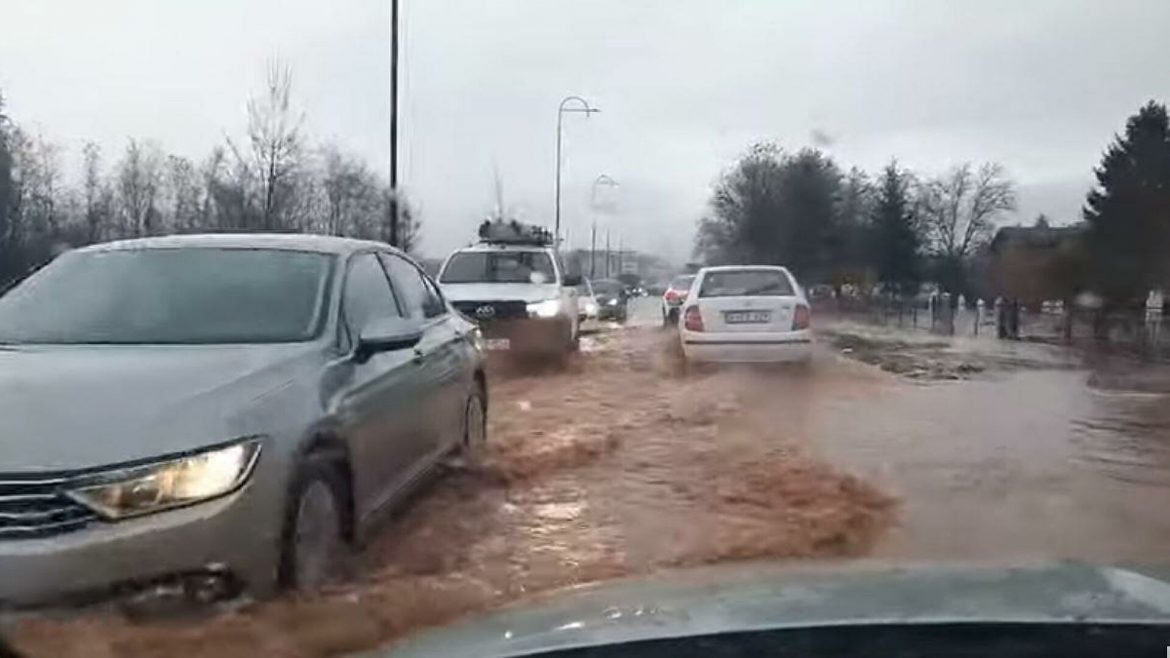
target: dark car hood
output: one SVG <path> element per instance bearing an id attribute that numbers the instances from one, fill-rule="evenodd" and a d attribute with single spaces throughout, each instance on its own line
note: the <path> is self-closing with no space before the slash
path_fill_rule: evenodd
<path id="1" fill-rule="evenodd" d="M 296 366 L 320 348 L 303 345 L 225 346 L 61 346 L 0 349 L 0 474 L 79 469 L 159 456 L 237 438 L 239 417 L 262 395 L 285 385 L 295 376 Z"/>
<path id="2" fill-rule="evenodd" d="M 1080 622 L 1089 620 L 1170 623 L 1170 584 L 1161 577 L 1170 572 L 1068 564 L 1019 568 L 931 567 L 892 568 L 887 565 L 836 563 L 814 568 L 752 564 L 696 570 L 648 580 L 619 581 L 576 588 L 454 626 L 437 629 L 364 657 L 452 656 L 501 657 L 638 640 L 778 628 L 852 624 L 998 621 L 1033 622 Z"/>

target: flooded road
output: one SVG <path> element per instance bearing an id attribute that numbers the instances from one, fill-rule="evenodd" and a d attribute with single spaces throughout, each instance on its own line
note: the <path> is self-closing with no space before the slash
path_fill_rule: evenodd
<path id="1" fill-rule="evenodd" d="M 137 622 L 101 611 L 55 619 L 28 617 L 12 630 L 18 645 L 37 656 L 322 656 L 375 647 L 416 630 L 557 588 L 603 579 L 734 560 L 846 559 L 872 555 L 893 561 L 973 561 L 1003 563 L 1070 558 L 1099 562 L 1160 561 L 1170 541 L 1170 506 L 1163 503 L 1170 480 L 1170 410 L 1153 373 L 1136 392 L 1123 375 L 1088 371 L 1067 353 L 1050 347 L 993 341 L 967 342 L 905 336 L 883 343 L 855 337 L 842 349 L 838 329 L 827 327 L 810 373 L 728 368 L 684 373 L 649 303 L 630 326 L 586 338 L 581 355 L 562 371 L 492 373 L 489 448 L 480 464 L 450 469 L 410 504 L 358 558 L 355 579 L 319 594 L 230 607 L 198 619 Z"/>
<path id="2" fill-rule="evenodd" d="M 946 341 L 950 359 L 979 366 L 961 381 L 917 382 L 885 374 L 866 395 L 820 399 L 803 436 L 826 459 L 866 478 L 902 501 L 898 522 L 875 548 L 874 555 L 899 560 L 972 560 L 988 562 L 1040 559 L 1078 559 L 1095 562 L 1144 561 L 1163 562 L 1170 539 L 1170 509 L 1164 503 L 1170 487 L 1170 396 L 1130 385 L 1160 380 L 1170 385 L 1170 373 L 1126 364 L 1120 375 L 1089 369 L 1068 353 L 1055 347 L 989 340 Z M 934 348 L 910 349 L 902 355 L 928 353 Z"/>
<path id="3" fill-rule="evenodd" d="M 118 615 L 98 612 L 65 619 L 26 618 L 12 632 L 17 644 L 34 656 L 255 656 L 328 656 L 373 647 L 412 631 L 548 590 L 608 578 L 741 559 L 839 558 L 865 555 L 894 518 L 895 504 L 879 490 L 812 457 L 794 437 L 807 401 L 818 394 L 799 373 L 712 372 L 682 376 L 667 344 L 669 332 L 637 326 L 587 338 L 582 355 L 561 372 L 491 374 L 488 449 L 482 464 L 452 470 L 416 498 L 360 556 L 355 580 L 319 595 L 246 605 L 207 619 L 133 622 Z M 796 415 L 777 417 L 783 408 Z"/>

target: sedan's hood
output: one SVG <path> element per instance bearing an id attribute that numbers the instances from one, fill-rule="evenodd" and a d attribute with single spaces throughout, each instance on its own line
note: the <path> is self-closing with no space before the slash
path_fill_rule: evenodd
<path id="1" fill-rule="evenodd" d="M 507 301 L 511 300 L 533 302 L 555 298 L 560 295 L 560 287 L 555 283 L 535 284 L 527 283 L 460 283 L 458 284 L 442 284 L 441 287 L 444 294 L 453 302 L 472 301 Z"/>
<path id="2" fill-rule="evenodd" d="M 57 346 L 0 350 L 0 473 L 40 472 L 85 468 L 159 456 L 233 439 L 247 429 L 237 424 L 242 414 L 265 395 L 293 379 L 296 364 L 320 349 L 310 345 L 271 345 L 267 346 Z"/>
<path id="3" fill-rule="evenodd" d="M 1170 623 L 1170 585 L 1157 572 L 1072 565 L 1002 569 L 947 567 L 891 568 L 887 565 L 836 565 L 804 569 L 753 564 L 698 570 L 650 580 L 620 581 L 575 589 L 452 627 L 433 630 L 391 649 L 372 653 L 368 656 L 450 656 L 501 657 L 649 639 L 793 627 L 858 624 L 997 621 L 1040 622 L 1128 621 Z"/>

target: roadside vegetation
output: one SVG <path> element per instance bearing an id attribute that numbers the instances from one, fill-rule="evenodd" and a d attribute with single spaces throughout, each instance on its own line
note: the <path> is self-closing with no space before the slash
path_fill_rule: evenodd
<path id="1" fill-rule="evenodd" d="M 241 137 L 227 137 L 200 161 L 167 152 L 157 142 L 129 137 L 121 153 L 107 153 L 95 142 L 86 142 L 79 153 L 69 153 L 52 139 L 6 116 L 4 98 L 0 94 L 0 285 L 17 278 L 67 248 L 114 239 L 177 233 L 236 231 L 312 232 L 388 241 L 393 200 L 387 183 L 360 157 L 331 142 L 314 138 L 303 127 L 303 114 L 296 108 L 292 71 L 276 61 L 269 66 L 264 87 L 247 101 Z M 401 199 L 400 243 L 409 250 L 418 244 L 420 223 L 411 206 Z M 76 173 L 65 165 L 69 155 L 81 158 Z"/>
<path id="2" fill-rule="evenodd" d="M 1170 285 L 1170 263 L 1163 257 L 1170 245 L 1170 122 L 1165 104 L 1151 101 L 1128 119 L 1095 168 L 1096 185 L 1087 192 L 1082 217 L 1053 220 L 1041 214 L 1031 227 L 1045 249 L 1014 249 L 1015 240 L 993 240 L 1016 208 L 1016 188 L 1004 167 L 997 163 L 964 163 L 942 173 L 929 175 L 904 169 L 895 159 L 876 174 L 842 167 L 829 154 L 814 148 L 790 152 L 769 141 L 752 146 L 721 175 L 712 192 L 707 215 L 697 223 L 695 256 L 708 263 L 769 263 L 789 265 L 808 286 L 823 285 L 865 296 L 878 292 L 883 299 L 908 301 L 923 290 L 921 283 L 965 300 L 1007 298 L 1030 304 L 1063 299 L 1070 307 L 1078 297 L 1091 293 L 1102 310 L 1139 306 L 1149 290 Z"/>

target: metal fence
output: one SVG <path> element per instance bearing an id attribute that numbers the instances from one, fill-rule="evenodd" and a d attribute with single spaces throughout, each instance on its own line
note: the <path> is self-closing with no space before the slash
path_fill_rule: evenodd
<path id="1" fill-rule="evenodd" d="M 1033 307 L 1020 306 L 1014 328 L 1011 318 L 1012 310 L 1006 306 L 998 308 L 994 304 L 951 306 L 947 303 L 933 306 L 928 303 L 870 298 L 838 298 L 812 301 L 815 317 L 852 321 L 943 335 L 989 337 L 1063 344 L 1159 359 L 1170 359 L 1170 331 L 1162 330 L 1161 318 L 1148 318 L 1143 308 L 1108 312 L 1066 306 L 1056 301 Z"/>

